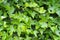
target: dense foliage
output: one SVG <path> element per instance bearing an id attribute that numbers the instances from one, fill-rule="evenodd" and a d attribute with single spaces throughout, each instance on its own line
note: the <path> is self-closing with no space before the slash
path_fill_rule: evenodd
<path id="1" fill-rule="evenodd" d="M 60 40 L 60 0 L 0 0 L 0 40 Z"/>

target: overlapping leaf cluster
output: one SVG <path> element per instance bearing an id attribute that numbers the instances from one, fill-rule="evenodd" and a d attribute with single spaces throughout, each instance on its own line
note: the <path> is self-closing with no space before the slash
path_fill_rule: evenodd
<path id="1" fill-rule="evenodd" d="M 0 40 L 60 40 L 60 0 L 0 0 Z"/>

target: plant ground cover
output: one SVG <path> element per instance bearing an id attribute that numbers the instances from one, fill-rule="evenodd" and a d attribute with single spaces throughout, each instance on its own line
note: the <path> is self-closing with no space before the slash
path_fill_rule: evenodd
<path id="1" fill-rule="evenodd" d="M 0 40 L 60 40 L 60 0 L 0 0 Z"/>

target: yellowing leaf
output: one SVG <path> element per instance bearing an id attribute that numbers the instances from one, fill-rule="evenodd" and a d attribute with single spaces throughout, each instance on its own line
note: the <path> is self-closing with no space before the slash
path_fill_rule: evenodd
<path id="1" fill-rule="evenodd" d="M 39 12 L 41 13 L 45 13 L 47 11 L 42 7 L 41 7 Z"/>
<path id="2" fill-rule="evenodd" d="M 37 7 L 38 6 L 37 3 L 33 2 L 29 3 L 25 3 L 25 7 Z"/>
<path id="3" fill-rule="evenodd" d="M 27 3 L 25 3 L 25 7 L 28 7 L 30 5 Z"/>
<path id="4" fill-rule="evenodd" d="M 22 26 L 22 30 L 25 31 L 26 31 L 26 26 Z"/>

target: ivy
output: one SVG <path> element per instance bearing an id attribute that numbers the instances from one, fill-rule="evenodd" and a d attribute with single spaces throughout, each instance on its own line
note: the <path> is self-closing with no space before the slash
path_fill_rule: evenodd
<path id="1" fill-rule="evenodd" d="M 0 0 L 0 40 L 60 40 L 60 0 Z"/>

